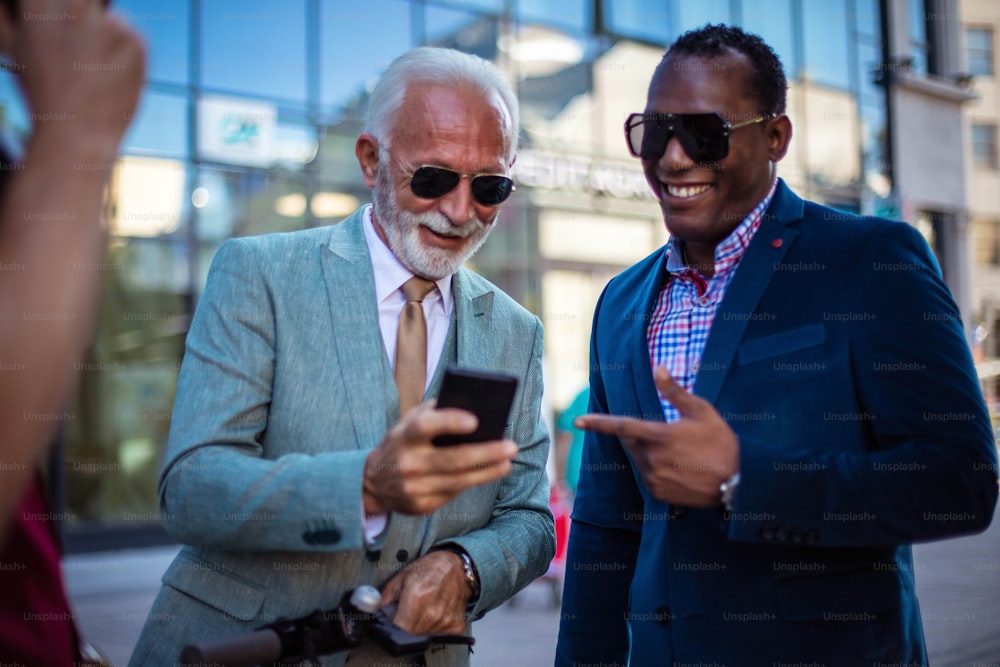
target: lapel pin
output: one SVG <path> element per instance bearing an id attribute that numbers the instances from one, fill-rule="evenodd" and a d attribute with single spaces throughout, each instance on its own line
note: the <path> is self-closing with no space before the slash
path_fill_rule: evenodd
<path id="1" fill-rule="evenodd" d="M 779 238 L 778 238 L 771 240 L 771 246 L 776 249 L 781 247 L 783 244 L 783 240 Z"/>

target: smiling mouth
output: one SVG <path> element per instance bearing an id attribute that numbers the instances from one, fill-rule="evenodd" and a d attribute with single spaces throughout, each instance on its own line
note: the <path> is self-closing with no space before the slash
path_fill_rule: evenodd
<path id="1" fill-rule="evenodd" d="M 671 196 L 679 198 L 690 198 L 705 192 L 711 188 L 711 184 L 701 185 L 678 185 L 664 184 L 667 192 Z"/>
<path id="2" fill-rule="evenodd" d="M 425 229 L 430 232 L 435 236 L 443 239 L 452 240 L 460 240 L 465 238 L 465 236 L 457 234 L 443 233 L 436 230 L 428 226 L 424 226 Z"/>

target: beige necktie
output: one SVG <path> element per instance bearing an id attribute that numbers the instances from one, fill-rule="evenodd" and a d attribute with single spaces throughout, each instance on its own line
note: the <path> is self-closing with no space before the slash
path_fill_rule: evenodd
<path id="1" fill-rule="evenodd" d="M 421 403 L 425 391 L 427 356 L 427 327 L 421 301 L 436 287 L 433 282 L 414 276 L 400 287 L 407 299 L 400 315 L 397 334 L 394 374 L 400 398 L 400 416 L 404 415 L 413 407 Z"/>

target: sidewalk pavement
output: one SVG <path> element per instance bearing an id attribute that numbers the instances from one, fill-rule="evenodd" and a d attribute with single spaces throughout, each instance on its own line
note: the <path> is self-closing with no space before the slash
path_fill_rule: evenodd
<path id="1" fill-rule="evenodd" d="M 1000 667 L 1000 518 L 983 535 L 914 546 L 914 567 L 931 664 L 935 667 Z M 110 657 L 115 667 L 124 667 L 159 587 L 159 578 L 177 551 L 177 546 L 71 556 L 64 563 L 65 577 L 75 615 L 85 636 Z M 547 667 L 553 665 L 559 610 L 551 605 L 550 585 L 541 581 L 533 583 L 513 601 L 494 611 L 475 624 L 476 643 L 473 667 Z"/>

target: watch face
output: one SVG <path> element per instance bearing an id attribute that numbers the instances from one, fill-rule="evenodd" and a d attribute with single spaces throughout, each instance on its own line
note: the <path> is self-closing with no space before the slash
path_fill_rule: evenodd
<path id="1" fill-rule="evenodd" d="M 731 507 L 734 496 L 739 483 L 740 477 L 738 472 L 720 485 L 721 502 L 725 506 L 727 510 L 731 510 Z"/>
<path id="2" fill-rule="evenodd" d="M 463 570 L 466 578 L 474 590 L 478 590 L 479 584 L 475 569 L 470 557 L 466 554 L 462 554 Z"/>

